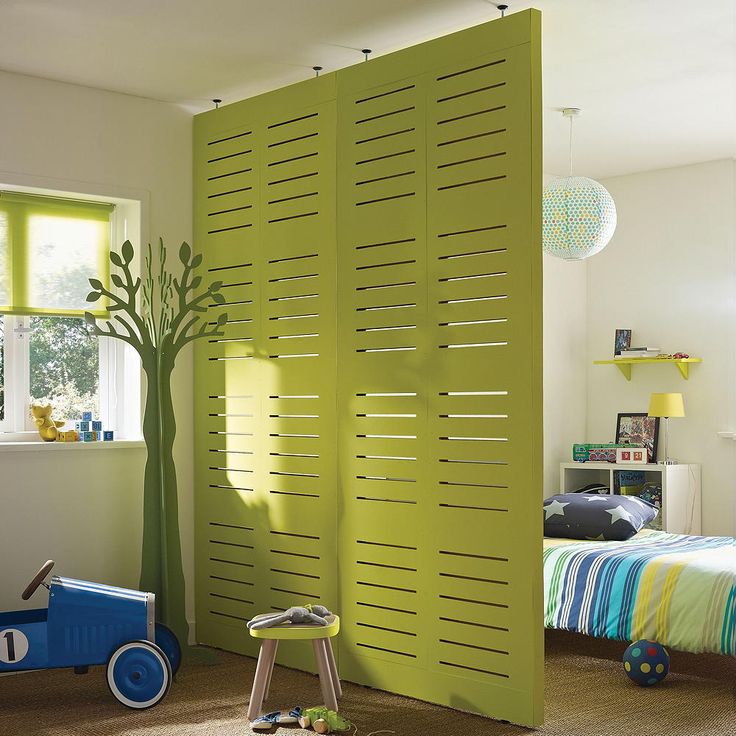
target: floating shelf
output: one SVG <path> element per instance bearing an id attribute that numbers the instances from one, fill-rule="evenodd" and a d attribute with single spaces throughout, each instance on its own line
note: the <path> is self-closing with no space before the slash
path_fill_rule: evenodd
<path id="1" fill-rule="evenodd" d="M 594 361 L 594 365 L 616 365 L 628 382 L 631 380 L 631 369 L 632 365 L 645 364 L 675 364 L 685 381 L 689 379 L 689 364 L 702 362 L 701 358 L 626 358 L 624 359 L 604 360 Z"/>

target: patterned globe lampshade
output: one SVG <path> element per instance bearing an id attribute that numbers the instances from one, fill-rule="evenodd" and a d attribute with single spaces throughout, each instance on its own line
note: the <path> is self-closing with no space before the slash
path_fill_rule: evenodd
<path id="1" fill-rule="evenodd" d="M 543 248 L 546 253 L 567 260 L 580 260 L 591 256 L 599 252 L 608 244 L 614 233 L 617 222 L 617 215 L 614 201 L 608 191 L 599 183 L 587 177 L 569 176 L 554 179 L 544 188 L 543 199 Z"/>

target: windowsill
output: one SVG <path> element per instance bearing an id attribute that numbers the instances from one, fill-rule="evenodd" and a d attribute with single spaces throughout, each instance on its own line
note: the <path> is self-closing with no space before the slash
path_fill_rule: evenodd
<path id="1" fill-rule="evenodd" d="M 75 451 L 94 450 L 98 451 L 128 449 L 142 449 L 146 447 L 144 440 L 120 440 L 93 442 L 45 442 L 41 440 L 4 441 L 0 438 L 0 452 L 55 451 Z"/>

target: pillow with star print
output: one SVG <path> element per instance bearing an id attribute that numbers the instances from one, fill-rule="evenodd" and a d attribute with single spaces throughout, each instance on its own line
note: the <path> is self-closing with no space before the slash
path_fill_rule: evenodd
<path id="1" fill-rule="evenodd" d="M 544 536 L 590 540 L 609 540 L 624 541 L 629 539 L 655 518 L 658 512 L 655 506 L 635 496 L 588 493 L 571 493 L 552 496 L 545 500 L 543 505 L 544 517 Z"/>

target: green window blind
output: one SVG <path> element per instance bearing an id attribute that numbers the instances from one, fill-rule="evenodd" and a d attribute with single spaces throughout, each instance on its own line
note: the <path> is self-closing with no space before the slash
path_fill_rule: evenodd
<path id="1" fill-rule="evenodd" d="M 108 279 L 108 255 L 110 247 L 110 216 L 114 205 L 15 193 L 1 192 L 0 197 L 0 312 L 7 314 L 80 316 L 92 306 L 85 300 L 89 290 L 89 278 L 99 278 L 107 287 Z M 93 314 L 105 315 L 105 305 L 99 301 Z"/>

